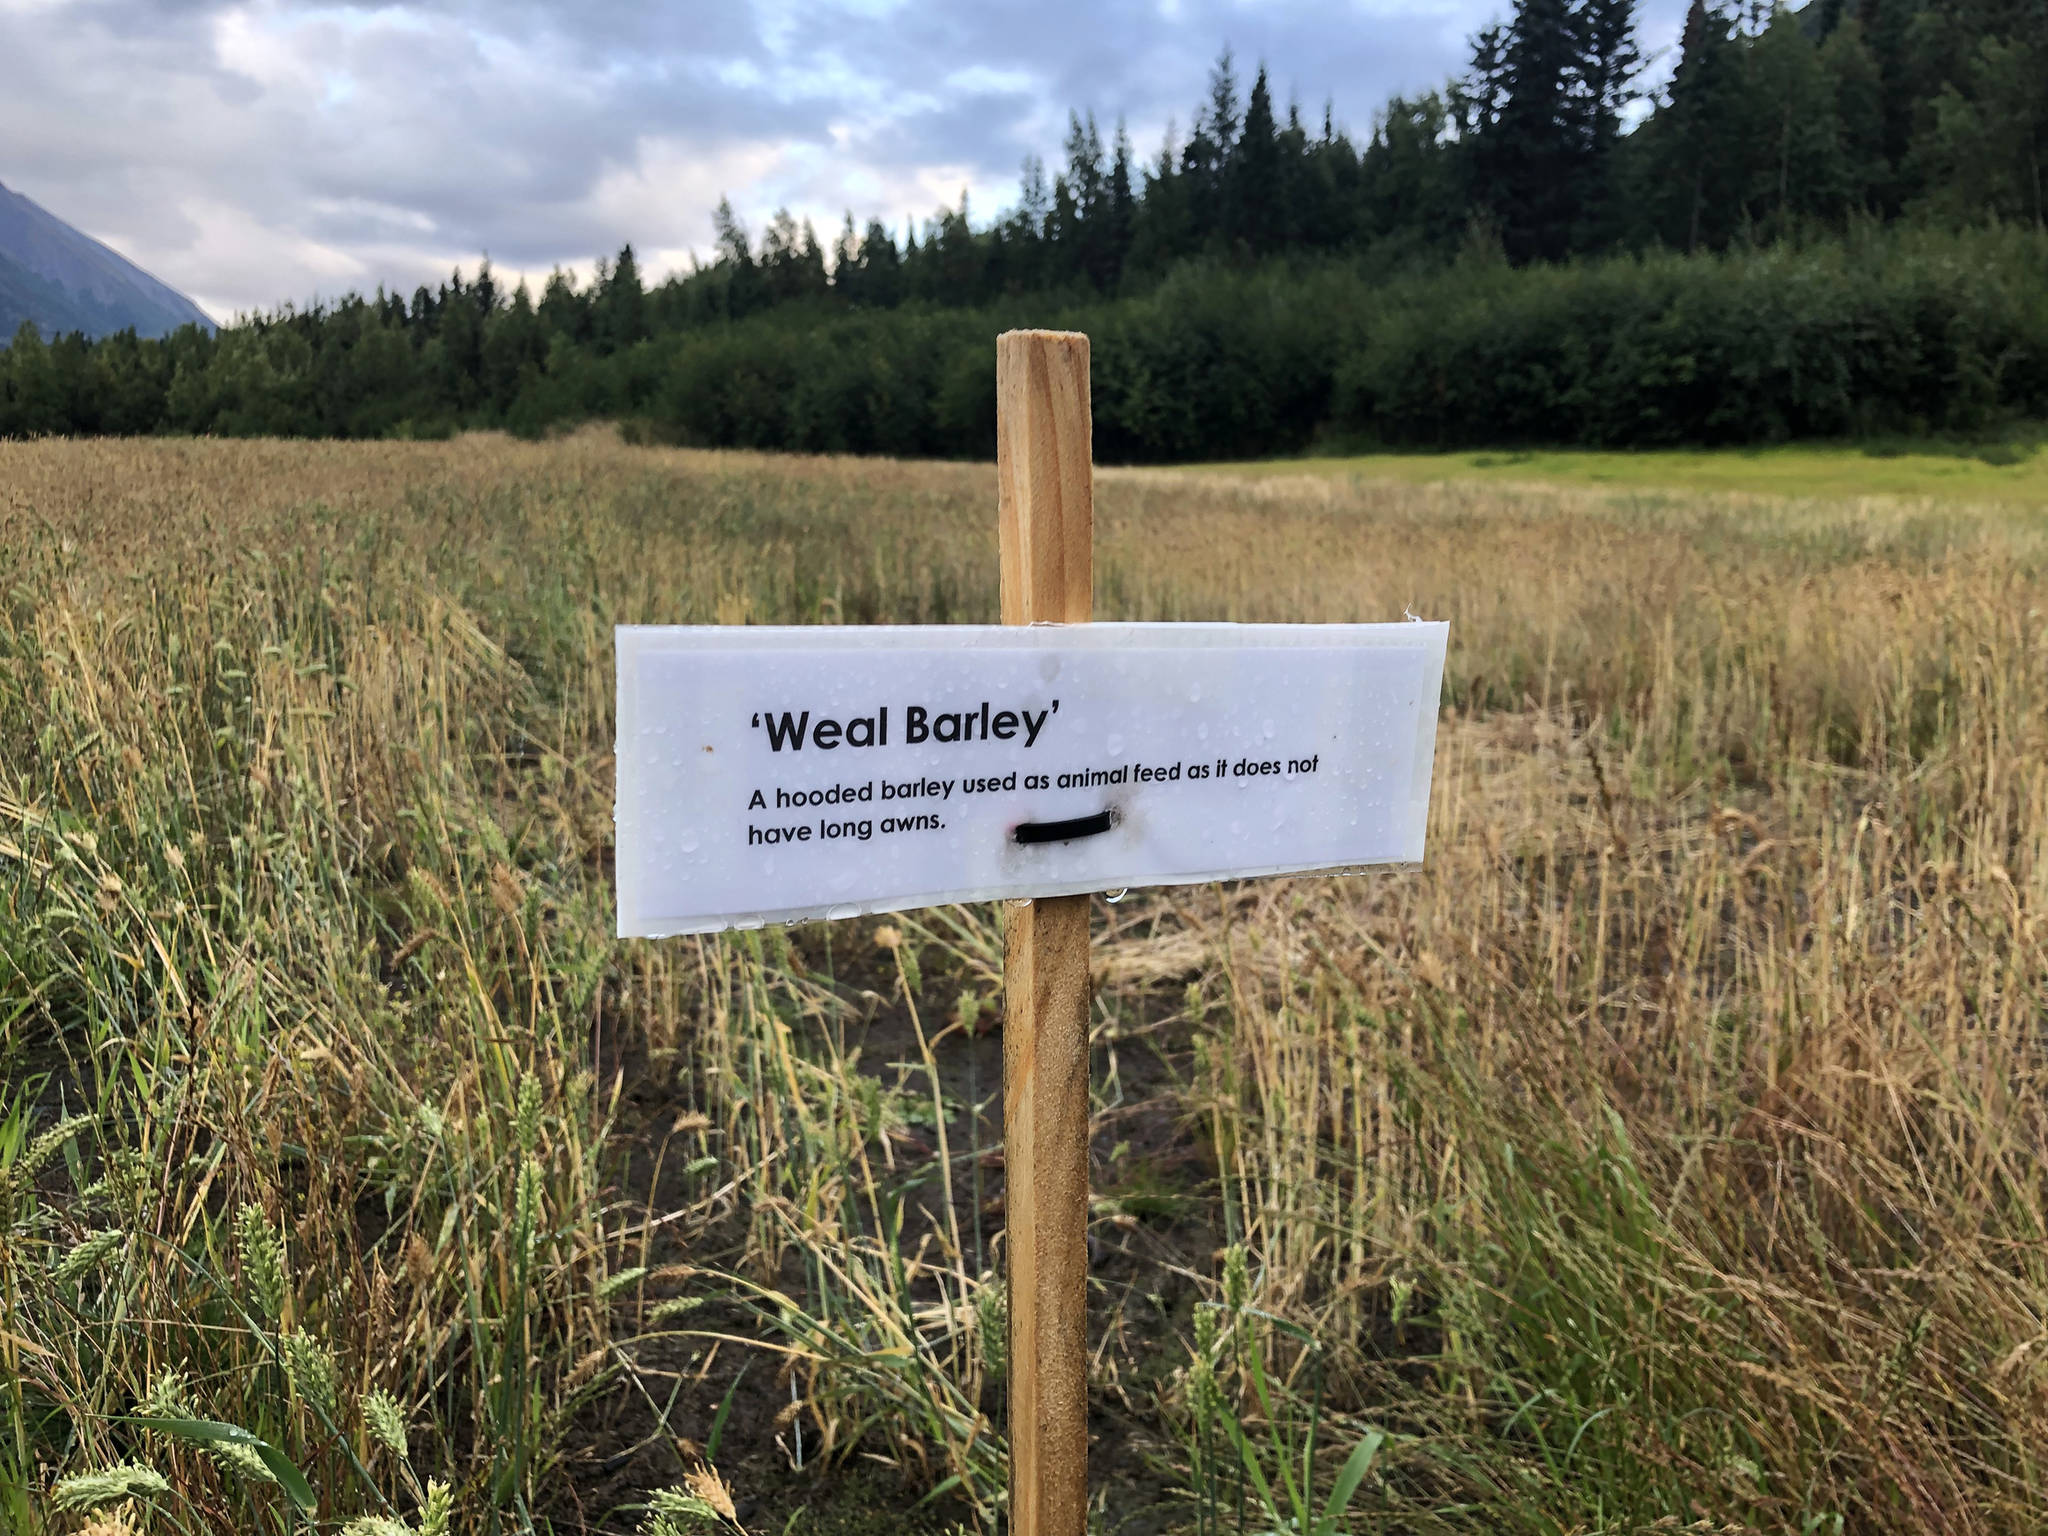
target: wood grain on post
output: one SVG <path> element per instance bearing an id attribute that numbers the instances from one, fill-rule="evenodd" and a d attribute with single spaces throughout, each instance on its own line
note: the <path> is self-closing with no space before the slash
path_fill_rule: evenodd
<path id="1" fill-rule="evenodd" d="M 1005 1207 L 1009 1308 L 1010 1528 L 1013 1536 L 1084 1536 L 1087 1506 L 1086 1312 L 1089 1115 L 1089 897 L 1076 895 L 1007 906 L 1004 1043 Z M 1001 614 L 1004 624 L 1088 621 L 1092 611 L 1092 443 L 1088 337 L 1074 333 L 1022 331 L 999 336 L 997 360 Z"/>

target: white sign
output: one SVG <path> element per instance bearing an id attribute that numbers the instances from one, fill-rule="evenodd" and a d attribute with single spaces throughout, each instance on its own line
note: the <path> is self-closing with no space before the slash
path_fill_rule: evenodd
<path id="1" fill-rule="evenodd" d="M 1410 622 L 1372 625 L 1106 624 L 1016 627 L 622 627 L 618 629 L 617 876 L 620 936 L 658 936 L 970 901 L 1043 896 L 1419 861 L 1423 850 L 1447 625 Z"/>

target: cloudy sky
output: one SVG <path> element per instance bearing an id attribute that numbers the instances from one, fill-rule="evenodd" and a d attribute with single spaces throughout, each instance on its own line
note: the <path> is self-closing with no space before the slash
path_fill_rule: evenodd
<path id="1" fill-rule="evenodd" d="M 1203 97 L 1208 65 L 1227 43 L 1248 72 L 1261 59 L 1316 119 L 1326 98 L 1357 137 L 1389 94 L 1431 88 L 1461 66 L 1469 33 L 1507 10 L 1507 0 L 1112 0 L 404 0 L 389 4 L 219 3 L 215 0 L 0 0 L 0 59 L 11 60 L 0 100 L 0 179 L 199 300 L 215 317 L 382 284 L 407 291 L 487 252 L 500 272 L 541 275 L 558 263 L 581 271 L 628 239 L 656 273 L 710 249 L 710 213 L 722 193 L 756 230 L 779 205 L 812 217 L 827 240 L 846 209 L 901 225 L 969 192 L 977 220 L 1013 202 L 1021 159 L 1034 151 L 1056 164 L 1069 107 L 1126 120 L 1142 156 Z M 1685 0 L 1641 0 L 1641 40 L 1650 52 L 1670 47 Z"/>

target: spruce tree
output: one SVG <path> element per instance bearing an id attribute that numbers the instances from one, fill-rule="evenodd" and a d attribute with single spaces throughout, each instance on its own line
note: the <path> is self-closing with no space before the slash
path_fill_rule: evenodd
<path id="1" fill-rule="evenodd" d="M 1225 235 L 1255 255 L 1278 250 L 1284 241 L 1285 219 L 1282 201 L 1284 168 L 1266 68 L 1261 64 L 1256 74 L 1228 171 L 1230 185 L 1226 205 L 1229 222 Z"/>
<path id="2" fill-rule="evenodd" d="M 1669 90 L 1669 100 L 1648 127 L 1655 129 L 1642 161 L 1648 184 L 1641 189 L 1643 204 L 1652 211 L 1654 232 L 1668 245 L 1687 251 L 1723 245 L 1742 221 L 1748 177 L 1745 142 L 1747 133 L 1742 54 L 1731 36 L 1729 19 L 1702 0 L 1692 0 L 1682 35 L 1681 54 Z"/>
<path id="3" fill-rule="evenodd" d="M 1828 82 L 1838 138 L 1844 213 L 1874 212 L 1891 173 L 1884 146 L 1884 90 L 1881 69 L 1865 41 L 1860 19 L 1847 14 L 1826 38 L 1819 57 Z"/>
<path id="4" fill-rule="evenodd" d="M 722 308 L 726 318 L 737 319 L 754 310 L 768 297 L 760 270 L 754 259 L 746 227 L 735 214 L 728 199 L 722 197 L 714 214 L 715 243 L 718 254 L 713 270 L 720 274 L 719 286 L 724 290 Z"/>
<path id="5" fill-rule="evenodd" d="M 1195 120 L 1180 162 L 1185 179 L 1189 240 L 1197 248 L 1227 238 L 1231 223 L 1228 177 L 1240 130 L 1240 111 L 1233 55 L 1226 47 L 1212 70 L 1208 103 Z"/>
<path id="6" fill-rule="evenodd" d="M 900 255 L 889 229 L 878 219 L 871 219 L 861 239 L 857 260 L 861 303 L 878 308 L 891 308 L 900 302 L 902 295 Z"/>
<path id="7" fill-rule="evenodd" d="M 1036 155 L 1026 155 L 1022 166 L 1018 201 L 1004 223 L 1005 282 L 1026 291 L 1042 287 L 1047 280 L 1045 246 L 1051 209 L 1042 160 Z"/>
<path id="8" fill-rule="evenodd" d="M 1583 203 L 1590 143 L 1587 106 L 1580 92 L 1577 20 L 1568 0 L 1518 0 L 1502 56 L 1503 95 L 1488 163 L 1491 197 L 1508 254 L 1515 261 L 1560 259 L 1568 253 Z"/>
<path id="9" fill-rule="evenodd" d="M 1634 85 L 1643 65 L 1634 30 L 1635 0 L 1578 0 L 1573 18 L 1576 43 L 1576 99 L 1584 121 L 1584 161 L 1580 173 L 1580 216 L 1573 247 L 1577 250 L 1599 249 L 1612 243 L 1620 233 L 1622 212 L 1614 206 L 1616 188 L 1616 156 L 1626 109 L 1640 97 Z"/>
<path id="10" fill-rule="evenodd" d="M 841 300 L 850 304 L 858 304 L 860 277 L 857 262 L 859 240 L 852 211 L 846 209 L 841 230 L 833 243 L 831 281 L 834 292 Z"/>
<path id="11" fill-rule="evenodd" d="M 1150 275 L 1159 273 L 1193 247 L 1193 226 L 1185 152 L 1176 148 L 1174 127 L 1169 123 L 1158 156 L 1145 171 L 1143 190 L 1134 212 L 1132 236 L 1128 265 L 1134 270 Z"/>
<path id="12" fill-rule="evenodd" d="M 1906 174 L 1915 126 L 1935 82 L 1924 80 L 1918 21 L 1923 10 L 1919 0 L 1861 0 L 1858 19 L 1881 74 L 1883 113 L 1882 155 L 1887 170 L 1877 191 L 1877 203 L 1886 217 L 1895 216 L 1915 190 Z"/>
<path id="13" fill-rule="evenodd" d="M 1828 74 L 1808 29 L 1790 12 L 1779 9 L 1747 49 L 1750 120 L 1748 215 L 1767 234 L 1790 233 L 1813 221 L 1839 218 L 1851 196 L 1837 112 Z"/>
<path id="14" fill-rule="evenodd" d="M 1111 279 L 1107 218 L 1108 176 L 1103 163 L 1103 147 L 1093 113 L 1084 120 L 1072 112 L 1065 148 L 1067 167 L 1055 184 L 1054 208 L 1059 265 L 1064 276 L 1083 280 L 1098 288 L 1107 288 Z"/>
<path id="15" fill-rule="evenodd" d="M 594 321 L 598 351 L 604 354 L 630 347 L 646 337 L 645 297 L 634 251 L 630 243 L 622 247 L 609 269 L 600 268 L 601 278 L 596 296 Z"/>
<path id="16" fill-rule="evenodd" d="M 1119 119 L 1116 131 L 1105 213 L 1106 278 L 1105 287 L 1114 290 L 1120 283 L 1132 247 L 1136 195 L 1133 183 L 1132 149 L 1123 121 Z"/>

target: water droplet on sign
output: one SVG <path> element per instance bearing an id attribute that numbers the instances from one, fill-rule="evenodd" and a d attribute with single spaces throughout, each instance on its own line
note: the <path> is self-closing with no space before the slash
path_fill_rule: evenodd
<path id="1" fill-rule="evenodd" d="M 1114 890 L 1103 893 L 1103 899 L 1110 904 L 1120 903 L 1129 893 L 1128 888 L 1119 888 Z"/>

